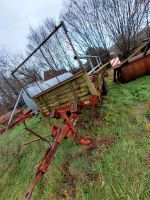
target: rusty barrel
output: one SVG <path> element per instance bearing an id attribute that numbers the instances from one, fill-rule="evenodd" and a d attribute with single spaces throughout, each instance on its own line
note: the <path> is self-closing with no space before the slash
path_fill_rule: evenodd
<path id="1" fill-rule="evenodd" d="M 120 81 L 123 82 L 128 82 L 142 76 L 149 75 L 150 75 L 150 54 L 143 57 L 143 55 L 141 54 L 139 55 L 134 57 L 130 59 L 129 60 L 128 64 L 124 65 L 121 69 L 120 74 Z"/>
<path id="2" fill-rule="evenodd" d="M 150 74 L 150 53 L 149 55 L 145 57 L 144 61 L 146 69 L 146 72 L 149 76 Z"/>

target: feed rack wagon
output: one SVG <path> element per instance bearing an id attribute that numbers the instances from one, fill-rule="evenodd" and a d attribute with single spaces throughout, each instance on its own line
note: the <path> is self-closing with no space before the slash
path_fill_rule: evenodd
<path id="1" fill-rule="evenodd" d="M 88 137 L 81 137 L 77 132 L 76 126 L 75 128 L 78 115 L 84 107 L 95 105 L 101 101 L 101 97 L 102 91 L 105 87 L 104 81 L 106 74 L 106 65 L 102 65 L 100 58 L 92 56 L 97 60 L 97 65 L 93 66 L 91 62 L 91 68 L 88 72 L 86 66 L 82 64 L 81 59 L 85 59 L 89 60 L 91 56 L 79 56 L 76 51 L 71 41 L 67 30 L 63 21 L 61 22 L 38 46 L 12 73 L 13 77 L 19 82 L 29 96 L 31 98 L 35 101 L 40 111 L 44 116 L 62 119 L 63 122 L 61 128 L 54 125 L 51 128 L 51 134 L 54 143 L 50 144 L 46 137 L 40 135 L 25 125 L 25 129 L 42 140 L 48 143 L 48 147 L 39 165 L 38 166 L 36 174 L 31 186 L 25 195 L 23 200 L 29 200 L 35 187 L 47 170 L 62 140 L 73 137 L 82 145 L 89 145 L 92 140 Z M 49 68 L 57 76 L 45 81 L 41 81 L 41 72 Z M 68 63 L 65 61 L 70 61 L 66 67 L 63 74 L 59 74 L 60 69 L 58 66 L 58 59 L 62 65 Z M 56 55 L 61 48 L 61 53 L 62 59 Z M 56 48 L 60 48 L 55 50 L 51 45 L 57 42 Z M 73 62 L 76 62 L 76 66 L 74 66 Z"/>

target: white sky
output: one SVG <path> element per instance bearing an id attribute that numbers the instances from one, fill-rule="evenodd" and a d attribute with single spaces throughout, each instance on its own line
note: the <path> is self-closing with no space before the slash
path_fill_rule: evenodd
<path id="1" fill-rule="evenodd" d="M 24 52 L 26 43 L 26 39 L 29 32 L 29 25 L 36 27 L 41 24 L 44 19 L 48 17 L 51 17 L 57 20 L 58 20 L 59 15 L 63 6 L 63 0 L 0 0 L 0 48 L 4 48 L 9 51 L 16 52 L 20 52 L 18 53 Z"/>

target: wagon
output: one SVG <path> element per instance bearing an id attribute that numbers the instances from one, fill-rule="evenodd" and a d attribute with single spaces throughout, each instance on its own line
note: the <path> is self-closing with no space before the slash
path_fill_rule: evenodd
<path id="1" fill-rule="evenodd" d="M 49 35 L 17 68 L 12 72 L 13 77 L 18 81 L 22 88 L 26 91 L 27 95 L 35 101 L 38 106 L 39 110 L 43 113 L 47 113 L 55 109 L 68 105 L 78 102 L 83 102 L 88 100 L 95 96 L 101 99 L 102 87 L 104 82 L 104 78 L 106 75 L 106 69 L 107 65 L 103 65 L 97 58 L 97 56 L 95 56 L 97 64 L 95 67 L 91 66 L 91 71 L 87 72 L 87 71 L 83 66 L 79 56 L 75 50 L 73 45 L 68 34 L 68 32 L 64 23 L 65 22 L 61 22 Z M 61 28 L 63 28 L 75 56 L 80 66 L 72 72 L 72 68 L 62 75 L 58 76 L 50 80 L 44 82 L 39 81 L 33 82 L 32 80 L 32 84 L 24 85 L 20 77 L 21 69 L 24 68 L 23 74 L 25 75 L 24 71 L 28 71 L 26 65 L 28 65 L 27 61 L 35 55 L 37 51 L 41 51 L 42 46 Z M 51 67 L 48 63 L 50 69 L 55 72 L 58 70 Z M 86 58 L 90 59 L 90 55 Z M 47 60 L 47 59 L 46 56 L 43 57 Z M 33 89 L 35 91 L 32 93 Z M 30 69 L 28 72 L 30 73 Z M 55 84 L 52 83 L 55 82 Z"/>
<path id="2" fill-rule="evenodd" d="M 89 145 L 91 141 L 89 137 L 82 137 L 77 133 L 76 124 L 77 118 L 79 113 L 81 113 L 82 108 L 93 105 L 98 104 L 101 100 L 102 92 L 106 92 L 105 81 L 105 77 L 107 74 L 106 70 L 107 64 L 103 65 L 102 64 L 99 57 L 95 56 L 86 56 L 82 57 L 77 54 L 68 34 L 67 29 L 62 21 L 61 24 L 55 28 L 53 32 L 24 60 L 12 73 L 12 74 L 26 92 L 29 97 L 36 103 L 41 113 L 45 116 L 63 119 L 63 123 L 61 127 L 54 125 L 51 128 L 51 135 L 54 139 L 53 143 L 49 146 L 40 163 L 37 169 L 37 173 L 29 190 L 26 194 L 24 198 L 26 200 L 30 199 L 33 190 L 35 186 L 40 179 L 47 170 L 56 152 L 59 145 L 63 139 L 73 137 L 82 145 Z M 74 69 L 67 67 L 63 74 L 58 74 L 59 70 L 52 67 L 49 63 L 46 56 L 44 55 L 43 46 L 62 26 L 71 47 L 74 55 L 78 62 L 79 66 L 74 68 Z M 45 81 L 37 80 L 36 71 L 31 68 L 31 66 L 29 70 L 27 68 L 28 64 L 28 60 L 37 53 L 38 50 L 44 57 L 49 67 L 56 75 L 52 78 Z M 81 59 L 86 58 L 88 61 L 91 57 L 96 59 L 96 66 L 91 65 L 89 70 L 82 64 Z M 49 144 L 49 141 L 44 137 L 29 128 L 25 125 L 25 129 L 39 138 Z M 33 80 L 28 84 L 26 83 L 25 74 L 29 79 L 34 78 L 34 83 Z M 34 60 L 38 57 L 34 57 Z M 69 52 L 70 56 L 72 54 Z"/>

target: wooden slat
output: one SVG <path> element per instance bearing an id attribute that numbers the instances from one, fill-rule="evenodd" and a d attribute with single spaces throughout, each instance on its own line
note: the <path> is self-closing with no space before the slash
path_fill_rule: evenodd
<path id="1" fill-rule="evenodd" d="M 73 100 L 69 100 L 61 103 L 60 105 L 59 103 L 59 107 L 63 107 L 64 106 L 69 105 L 76 102 L 75 98 L 73 102 Z M 90 99 L 92 96 L 88 94 L 89 95 L 85 95 L 80 98 L 81 103 L 82 102 Z M 47 112 L 48 110 L 45 105 L 44 103 L 42 106 L 40 104 L 40 108 L 43 112 Z M 58 105 L 56 101 L 55 104 L 54 104 L 50 106 L 51 108 L 51 110 L 59 108 L 58 107 Z"/>
<path id="2" fill-rule="evenodd" d="M 95 86 L 94 84 L 90 79 L 89 75 L 85 72 L 74 77 L 69 80 L 71 81 L 66 80 L 63 84 L 60 84 L 56 87 L 43 93 L 41 95 L 34 97 L 35 102 L 36 102 L 39 107 L 43 112 L 47 112 L 48 110 L 47 106 L 45 105 L 47 104 L 50 109 L 51 110 L 56 109 L 63 106 L 69 105 L 78 101 L 81 102 L 88 100 L 93 96 L 97 95 L 100 96 L 101 92 L 102 81 L 103 81 L 104 68 L 97 73 L 97 76 Z M 46 104 L 45 103 L 43 100 L 43 97 L 46 102 Z"/>
<path id="3" fill-rule="evenodd" d="M 85 71 L 81 71 L 83 72 L 80 72 L 72 77 L 64 81 L 63 81 L 60 83 L 50 88 L 35 96 L 32 98 L 37 98 L 37 97 L 47 93 L 54 90 L 59 87 L 63 85 L 66 85 L 66 83 L 72 81 L 72 80 L 76 80 L 77 79 L 85 74 Z"/>
<path id="4" fill-rule="evenodd" d="M 48 96 L 44 95 L 42 95 L 42 97 L 39 97 L 34 100 L 38 103 L 43 102 L 42 98 L 43 96 L 45 100 L 46 101 L 50 101 L 48 100 L 53 101 L 57 101 L 57 100 L 62 98 L 66 98 L 69 96 L 67 95 L 72 96 L 73 96 L 73 95 L 72 91 L 66 90 L 68 91 L 61 91 L 61 93 L 56 93 L 52 96 L 48 95 L 50 96 L 46 95 Z M 86 93 L 90 93 L 89 92 L 87 87 L 83 87 L 78 89 L 77 88 L 74 90 L 75 94 L 80 97 L 82 92 Z M 85 84 L 82 86 L 86 86 L 86 84 Z"/>
<path id="5" fill-rule="evenodd" d="M 73 95 L 69 94 L 67 96 L 63 96 L 60 98 L 56 100 L 57 99 L 50 99 L 46 101 L 46 102 L 50 108 L 53 106 L 55 106 L 57 104 L 58 105 L 62 103 L 63 102 L 64 103 L 68 101 L 71 102 L 71 101 L 76 102 L 76 99 Z M 88 90 L 84 90 L 82 91 L 78 91 L 78 94 L 77 94 L 79 98 L 79 99 L 84 96 L 87 95 L 85 96 L 89 95 L 89 91 Z M 43 105 L 44 107 L 45 104 L 43 100 L 43 102 L 41 101 L 36 103 L 41 106 Z"/>
<path id="6" fill-rule="evenodd" d="M 56 90 L 49 92 L 45 94 L 40 95 L 43 96 L 44 96 L 45 99 L 49 98 L 54 95 L 58 94 L 59 95 L 63 95 L 65 93 L 71 92 L 71 89 L 68 84 L 65 85 L 58 88 L 56 88 Z M 82 81 L 80 80 L 75 81 L 70 84 L 72 85 L 74 89 L 78 89 L 78 85 L 80 86 L 79 88 L 85 87 L 86 85 L 84 80 L 82 77 Z M 39 98 L 37 97 L 33 97 L 33 99 Z"/>
<path id="7" fill-rule="evenodd" d="M 90 79 L 88 74 L 86 72 L 84 75 L 84 79 L 91 94 L 92 95 L 94 96 L 97 95 L 97 92 L 95 87 L 93 82 L 92 84 L 92 81 Z"/>

